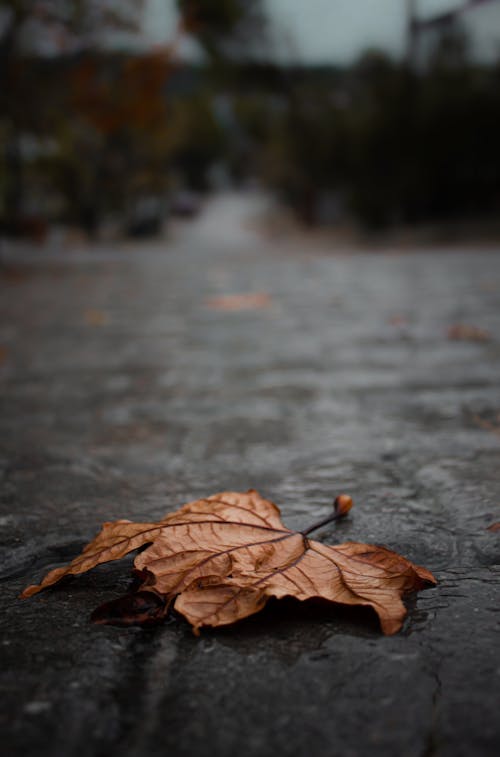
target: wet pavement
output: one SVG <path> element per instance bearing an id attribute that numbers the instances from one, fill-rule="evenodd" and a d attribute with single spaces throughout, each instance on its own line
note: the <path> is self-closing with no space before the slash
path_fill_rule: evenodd
<path id="1" fill-rule="evenodd" d="M 486 528 L 500 519 L 500 255 L 492 251 L 457 251 L 328 253 L 259 236 L 255 219 L 260 199 L 228 195 L 212 201 L 197 221 L 178 226 L 164 242 L 48 252 L 8 251 L 0 265 L 1 514 L 1 686 L 3 744 L 8 755 L 77 757 L 163 755 L 210 757 L 329 756 L 463 757 L 499 754 L 500 535 Z M 154 519 L 192 499 L 226 489 L 243 490 L 253 487 L 280 505 L 286 525 L 301 528 L 325 515 L 336 493 L 351 493 L 356 504 L 348 520 L 318 533 L 327 543 L 350 539 L 384 544 L 434 572 L 440 585 L 408 599 L 409 614 L 401 634 L 384 638 L 369 610 L 343 611 L 285 601 L 234 627 L 195 638 L 180 618 L 149 630 L 91 626 L 87 620 L 93 608 L 127 589 L 131 560 L 108 565 L 23 602 L 15 598 L 21 588 L 76 554 L 106 519 Z M 490 341 L 448 340 L 448 328 L 461 322 L 490 332 Z M 258 294 L 236 302 L 219 298 L 240 294 Z"/>

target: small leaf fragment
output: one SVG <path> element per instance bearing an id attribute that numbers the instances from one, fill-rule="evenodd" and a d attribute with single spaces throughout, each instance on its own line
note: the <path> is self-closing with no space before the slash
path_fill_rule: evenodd
<path id="1" fill-rule="evenodd" d="M 99 327 L 107 324 L 109 319 L 107 313 L 101 310 L 95 309 L 87 309 L 84 314 L 84 319 L 86 323 L 90 326 Z"/>
<path id="2" fill-rule="evenodd" d="M 266 308 L 270 305 L 271 301 L 270 295 L 265 292 L 251 292 L 247 293 L 227 295 L 223 295 L 207 300 L 206 305 L 210 309 L 222 311 L 233 311 L 258 310 Z"/>
<path id="3" fill-rule="evenodd" d="M 447 333 L 448 339 L 458 341 L 488 342 L 492 339 L 490 332 L 470 324 L 457 323 L 450 326 Z"/>

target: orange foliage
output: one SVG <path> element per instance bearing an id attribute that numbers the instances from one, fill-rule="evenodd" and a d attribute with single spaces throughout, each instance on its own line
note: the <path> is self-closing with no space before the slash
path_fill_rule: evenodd
<path id="1" fill-rule="evenodd" d="M 123 129 L 129 129 L 147 132 L 165 121 L 167 114 L 165 95 L 165 86 L 171 66 L 168 56 L 163 52 L 152 52 L 140 56 L 132 57 L 111 66 L 103 67 L 101 62 L 88 58 L 81 62 L 71 74 L 71 97 L 73 107 L 99 132 L 105 135 L 112 135 Z"/>

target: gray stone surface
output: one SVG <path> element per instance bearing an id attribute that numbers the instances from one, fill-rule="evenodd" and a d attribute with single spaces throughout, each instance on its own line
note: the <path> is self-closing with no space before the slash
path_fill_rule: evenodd
<path id="1" fill-rule="evenodd" d="M 500 518 L 500 357 L 500 255 L 483 251 L 323 254 L 260 239 L 251 222 L 257 200 L 227 196 L 213 201 L 199 221 L 179 228 L 167 243 L 53 253 L 9 253 L 1 266 L 0 347 L 2 513 L 0 517 L 2 660 L 0 675 L 4 747 L 11 756 L 189 755 L 201 757 L 330 756 L 458 757 L 499 754 L 499 535 L 485 529 Z M 369 611 L 342 612 L 284 602 L 233 628 L 194 637 L 181 619 L 151 630 L 91 626 L 87 618 L 94 607 L 127 589 L 131 561 L 112 564 L 22 602 L 15 597 L 24 586 L 74 555 L 106 519 L 153 519 L 193 498 L 225 489 L 244 490 L 253 486 L 278 503 L 288 526 L 304 526 L 325 514 L 335 493 L 349 492 L 357 503 L 349 519 L 318 534 L 325 541 L 352 539 L 385 544 L 435 572 L 440 585 L 408 600 L 409 614 L 402 633 L 385 639 Z M 267 291 L 271 298 L 269 308 L 237 312 L 214 311 L 205 304 L 215 295 Z M 494 340 L 485 343 L 449 341 L 446 328 L 457 321 L 491 330 Z"/>

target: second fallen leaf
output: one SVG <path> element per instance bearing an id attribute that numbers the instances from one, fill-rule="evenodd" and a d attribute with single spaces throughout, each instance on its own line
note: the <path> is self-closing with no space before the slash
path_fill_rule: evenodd
<path id="1" fill-rule="evenodd" d="M 206 304 L 208 308 L 215 310 L 227 311 L 256 310 L 266 308 L 270 305 L 271 301 L 270 295 L 265 292 L 254 292 L 250 293 L 227 295 L 220 296 L 207 300 Z"/>

